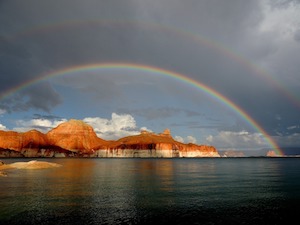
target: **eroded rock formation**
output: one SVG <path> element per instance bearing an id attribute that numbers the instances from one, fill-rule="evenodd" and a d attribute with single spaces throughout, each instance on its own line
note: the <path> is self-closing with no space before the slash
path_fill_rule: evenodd
<path id="1" fill-rule="evenodd" d="M 273 150 L 269 150 L 266 155 L 268 157 L 279 157 L 279 155 Z"/>
<path id="2" fill-rule="evenodd" d="M 99 149 L 102 145 L 107 145 L 108 142 L 102 139 L 98 138 L 92 127 L 82 121 L 72 119 L 69 121 L 61 124 L 47 133 L 48 143 L 52 146 L 59 146 L 60 148 L 75 152 L 87 153 L 88 154 L 92 153 L 95 149 Z"/>
<path id="3" fill-rule="evenodd" d="M 146 131 L 141 131 L 141 134 L 122 138 L 116 141 L 107 141 L 98 137 L 91 126 L 79 120 L 71 120 L 61 124 L 45 134 L 35 130 L 32 130 L 24 133 L 20 133 L 11 131 L 0 131 L 0 157 L 220 157 L 219 153 L 213 146 L 209 146 L 192 144 L 186 144 L 176 141 L 172 138 L 170 130 L 166 129 L 163 133 L 157 134 Z"/>

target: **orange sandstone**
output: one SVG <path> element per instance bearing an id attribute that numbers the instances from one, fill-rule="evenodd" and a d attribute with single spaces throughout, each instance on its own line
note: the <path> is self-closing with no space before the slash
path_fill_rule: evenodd
<path id="1" fill-rule="evenodd" d="M 212 146 L 190 144 L 186 144 L 176 141 L 172 138 L 170 130 L 166 129 L 163 133 L 157 134 L 146 131 L 141 131 L 141 134 L 122 138 L 116 141 L 107 141 L 97 137 L 93 127 L 79 120 L 71 120 L 61 124 L 51 130 L 46 134 L 33 130 L 24 133 L 20 133 L 11 131 L 0 131 L 0 156 L 5 157 L 21 156 L 30 157 L 66 157 L 70 156 L 101 157 L 133 157 L 136 155 L 139 157 L 220 157 L 218 151 Z M 14 153 L 18 151 L 20 155 Z"/>

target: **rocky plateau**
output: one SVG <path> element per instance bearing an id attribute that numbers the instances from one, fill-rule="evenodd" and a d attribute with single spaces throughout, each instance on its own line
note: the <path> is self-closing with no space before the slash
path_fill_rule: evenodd
<path id="1" fill-rule="evenodd" d="M 158 134 L 150 132 L 143 131 L 138 135 L 124 137 L 118 140 L 110 141 L 104 140 L 98 137 L 92 127 L 82 121 L 72 119 L 67 122 L 61 124 L 51 130 L 45 134 L 35 130 L 31 130 L 27 132 L 21 133 L 13 131 L 0 131 L 0 157 L 122 157 L 126 158 L 141 157 L 168 158 L 187 157 L 221 157 L 215 147 L 211 146 L 191 144 L 185 144 L 177 141 L 172 138 L 169 128 L 163 132 Z"/>

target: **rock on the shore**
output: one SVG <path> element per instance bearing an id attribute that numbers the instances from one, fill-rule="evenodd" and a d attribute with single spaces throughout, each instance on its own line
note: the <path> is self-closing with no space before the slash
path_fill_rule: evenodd
<path id="1" fill-rule="evenodd" d="M 0 177 L 7 177 L 7 173 L 3 170 L 18 169 L 24 169 L 28 170 L 43 169 L 54 168 L 61 167 L 61 165 L 56 163 L 52 163 L 43 161 L 31 160 L 33 161 L 25 162 L 17 162 L 9 164 L 5 164 L 2 162 L 0 162 Z"/>
<path id="2" fill-rule="evenodd" d="M 42 169 L 51 168 L 60 167 L 61 165 L 56 163 L 52 163 L 43 161 L 39 161 L 33 160 L 32 161 L 26 162 L 17 162 L 9 164 L 7 165 L 11 168 L 20 169 Z"/>

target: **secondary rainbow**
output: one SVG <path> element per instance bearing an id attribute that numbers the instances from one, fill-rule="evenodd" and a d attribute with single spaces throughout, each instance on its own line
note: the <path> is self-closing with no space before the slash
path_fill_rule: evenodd
<path id="1" fill-rule="evenodd" d="M 37 78 L 26 82 L 9 90 L 0 96 L 0 99 L 4 98 L 31 85 L 43 80 L 54 77 L 77 72 L 87 71 L 99 69 L 128 69 L 132 70 L 148 72 L 172 78 L 193 86 L 201 90 L 211 96 L 215 98 L 230 108 L 243 118 L 246 122 L 254 128 L 265 137 L 266 140 L 276 153 L 278 155 L 282 156 L 283 154 L 280 148 L 261 126 L 249 115 L 240 107 L 233 102 L 225 96 L 208 86 L 200 82 L 178 73 L 168 70 L 152 66 L 140 64 L 124 63 L 98 63 L 96 64 L 90 64 L 78 65 L 69 67 L 46 73 L 41 75 Z"/>
<path id="2" fill-rule="evenodd" d="M 72 28 L 83 27 L 89 25 L 106 26 L 110 26 L 131 27 L 140 26 L 144 28 L 151 29 L 155 32 L 168 32 L 174 35 L 194 42 L 199 44 L 199 43 L 212 49 L 226 57 L 231 59 L 241 65 L 252 73 L 265 81 L 273 87 L 280 93 L 287 98 L 289 102 L 290 102 L 300 110 L 300 98 L 296 95 L 287 87 L 283 83 L 276 79 L 270 74 L 241 55 L 233 51 L 229 48 L 211 39 L 201 35 L 182 29 L 169 25 L 160 24 L 147 21 L 140 21 L 118 20 L 89 20 L 85 21 L 77 20 L 73 20 L 69 21 L 54 22 L 44 23 L 38 26 L 28 29 L 28 28 L 22 31 L 17 33 L 10 38 L 17 39 L 31 36 L 35 34 L 46 32 L 58 32 L 61 30 L 68 28 Z"/>

